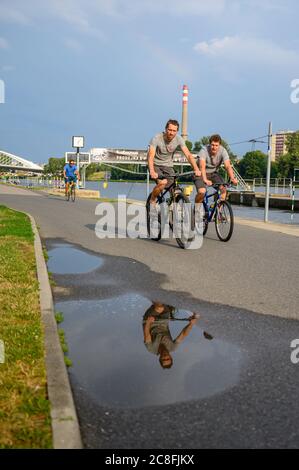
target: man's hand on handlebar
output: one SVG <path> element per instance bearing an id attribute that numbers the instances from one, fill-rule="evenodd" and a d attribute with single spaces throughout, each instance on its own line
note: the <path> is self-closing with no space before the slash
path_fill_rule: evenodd
<path id="1" fill-rule="evenodd" d="M 231 184 L 235 185 L 236 187 L 238 184 L 238 180 L 236 178 L 232 178 L 231 180 Z"/>
<path id="2" fill-rule="evenodd" d="M 207 186 L 212 186 L 213 184 L 213 182 L 211 180 L 205 179 L 204 182 Z"/>
<path id="3" fill-rule="evenodd" d="M 150 177 L 155 180 L 156 179 L 158 179 L 158 173 L 154 171 L 151 171 L 150 173 Z"/>

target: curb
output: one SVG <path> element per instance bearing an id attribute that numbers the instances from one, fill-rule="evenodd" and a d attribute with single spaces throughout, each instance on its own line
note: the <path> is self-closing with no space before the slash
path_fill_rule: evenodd
<path id="1" fill-rule="evenodd" d="M 37 271 L 40 293 L 40 302 L 41 316 L 44 329 L 45 345 L 45 360 L 46 366 L 48 395 L 51 406 L 51 419 L 53 438 L 53 445 L 54 449 L 81 449 L 83 448 L 77 416 L 67 371 L 64 361 L 64 356 L 61 347 L 54 313 L 52 292 L 49 282 L 47 269 L 43 254 L 41 241 L 34 218 L 30 214 L 25 213 L 30 219 L 34 236 L 34 243 Z"/>
<path id="2" fill-rule="evenodd" d="M 292 236 L 299 237 L 299 228 L 291 225 L 275 223 L 274 222 L 270 222 L 266 223 L 262 221 L 251 219 L 246 219 L 238 217 L 235 217 L 235 222 L 240 225 L 249 226 L 249 227 L 264 230 L 281 233 L 284 234 Z"/>

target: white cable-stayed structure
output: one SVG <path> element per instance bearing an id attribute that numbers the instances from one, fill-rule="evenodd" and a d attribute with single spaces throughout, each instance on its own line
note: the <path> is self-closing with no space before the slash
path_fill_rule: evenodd
<path id="1" fill-rule="evenodd" d="M 0 169 L 12 169 L 29 171 L 36 172 L 42 172 L 43 168 L 40 166 L 31 161 L 25 159 L 21 157 L 7 152 L 3 150 L 0 150 Z"/>

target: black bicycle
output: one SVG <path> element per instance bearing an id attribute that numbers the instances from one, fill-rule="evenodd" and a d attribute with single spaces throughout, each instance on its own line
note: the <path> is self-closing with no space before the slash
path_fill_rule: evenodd
<path id="1" fill-rule="evenodd" d="M 233 233 L 234 224 L 234 220 L 233 211 L 231 206 L 229 202 L 220 198 L 221 194 L 219 187 L 224 186 L 228 187 L 229 185 L 227 182 L 222 184 L 214 184 L 211 186 L 214 190 L 214 192 L 206 192 L 205 197 L 203 203 L 204 210 L 203 223 L 203 236 L 207 233 L 209 223 L 214 221 L 217 235 L 220 240 L 224 242 L 229 241 Z M 213 202 L 209 204 L 209 199 L 213 198 Z"/>
<path id="2" fill-rule="evenodd" d="M 178 185 L 178 178 L 184 175 L 185 176 L 194 173 L 192 172 L 177 174 L 173 176 L 174 182 L 158 195 L 156 206 L 150 203 L 151 198 L 151 194 L 149 195 L 146 203 L 147 221 L 147 229 L 148 235 L 152 240 L 159 241 L 162 235 L 162 229 L 163 221 L 168 221 L 170 227 L 180 248 L 185 249 L 194 238 L 194 232 L 192 228 L 194 224 L 193 220 L 194 216 L 189 198 L 184 194 L 184 190 Z M 165 199 L 166 193 L 169 193 L 169 197 Z"/>
<path id="3" fill-rule="evenodd" d="M 72 200 L 72 202 L 75 202 L 76 194 L 76 183 L 74 181 L 70 181 L 68 187 L 68 189 L 65 194 L 65 197 L 67 201 Z"/>

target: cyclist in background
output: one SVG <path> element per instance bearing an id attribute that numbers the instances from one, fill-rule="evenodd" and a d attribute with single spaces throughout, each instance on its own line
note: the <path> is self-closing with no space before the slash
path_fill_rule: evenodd
<path id="1" fill-rule="evenodd" d="M 80 175 L 74 160 L 72 158 L 64 167 L 63 171 L 63 175 L 65 180 L 65 194 L 69 193 L 68 192 L 69 187 L 69 183 L 73 181 L 75 184 L 77 181 L 77 179 L 80 180 Z"/>
<path id="2" fill-rule="evenodd" d="M 178 121 L 170 119 L 166 124 L 164 132 L 158 134 L 150 141 L 148 153 L 148 166 L 151 178 L 156 180 L 156 185 L 152 192 L 151 205 L 154 206 L 159 195 L 165 188 L 173 183 L 174 170 L 173 157 L 177 147 L 180 147 L 183 153 L 192 167 L 196 176 L 199 177 L 201 173 L 197 166 L 194 158 L 190 152 L 183 138 L 179 134 L 178 136 L 179 125 Z"/>

